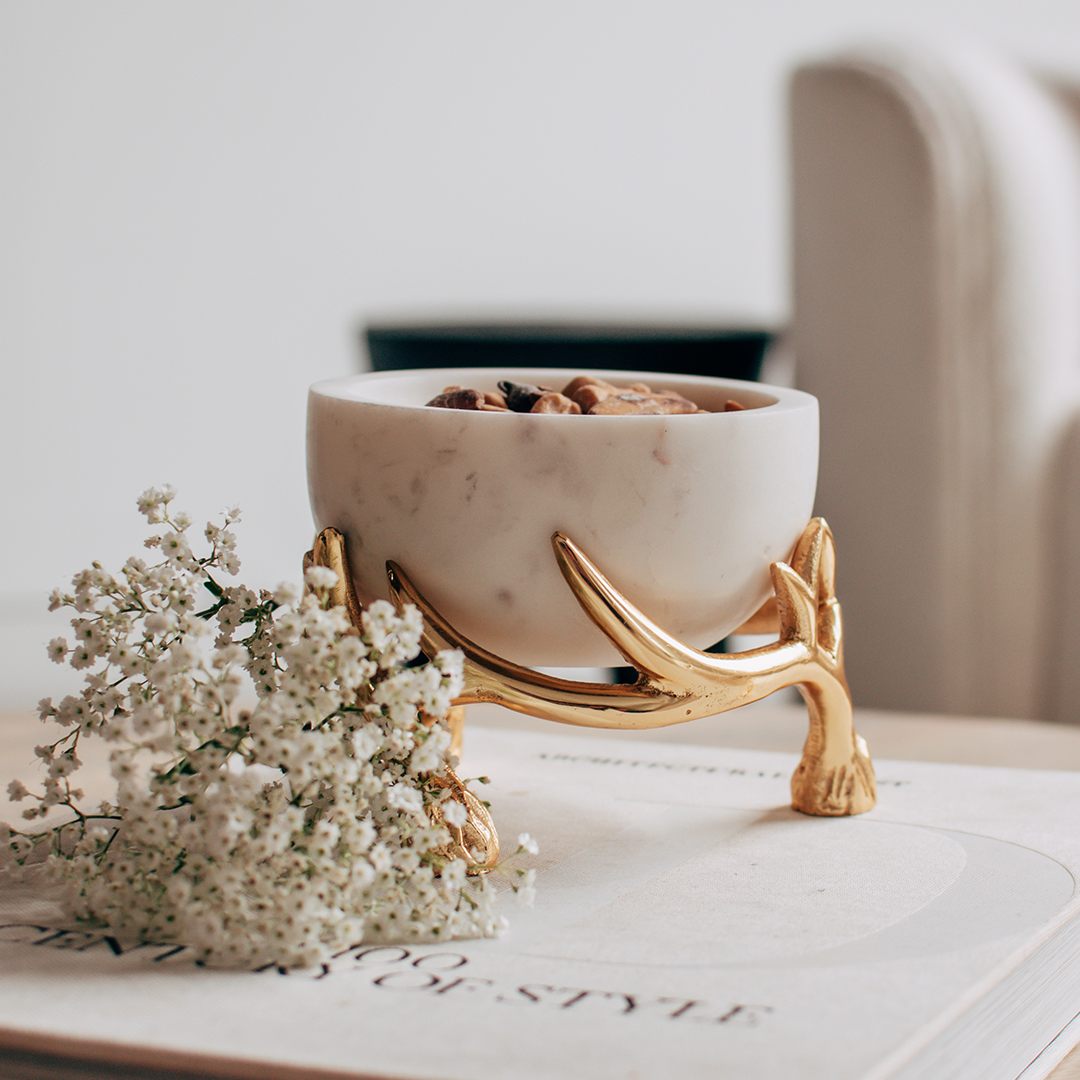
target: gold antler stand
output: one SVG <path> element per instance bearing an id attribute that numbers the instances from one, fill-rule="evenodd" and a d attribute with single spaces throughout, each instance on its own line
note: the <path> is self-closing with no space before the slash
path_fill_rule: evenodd
<path id="1" fill-rule="evenodd" d="M 623 597 L 570 539 L 558 532 L 551 538 L 561 571 L 585 612 L 640 674 L 635 684 L 597 684 L 558 679 L 515 664 L 484 650 L 457 632 L 432 606 L 394 562 L 386 564 L 390 587 L 397 603 L 413 602 L 425 616 L 424 652 L 431 655 L 442 648 L 459 648 L 465 656 L 465 686 L 455 705 L 488 702 L 555 722 L 598 728 L 651 729 L 691 721 L 757 701 L 785 687 L 797 685 L 809 709 L 809 731 L 800 762 L 791 780 L 792 808 L 808 814 L 834 816 L 857 814 L 872 809 L 876 800 L 874 773 L 866 744 L 854 731 L 851 701 L 843 666 L 840 608 L 834 592 L 835 544 L 825 520 L 816 517 L 808 524 L 788 561 L 770 565 L 780 637 L 770 645 L 737 654 L 711 654 L 686 646 L 661 629 Z M 316 541 L 312 560 L 339 572 L 339 602 L 347 603 L 354 620 L 358 611 L 345 561 L 343 538 L 334 530 L 325 530 Z"/>

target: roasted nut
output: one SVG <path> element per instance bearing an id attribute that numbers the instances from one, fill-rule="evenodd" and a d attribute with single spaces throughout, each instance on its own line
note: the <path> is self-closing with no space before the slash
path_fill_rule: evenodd
<path id="1" fill-rule="evenodd" d="M 652 397 L 664 407 L 664 411 L 673 414 L 697 413 L 703 411 L 695 403 L 684 396 L 674 391 L 662 391 L 653 393 Z"/>
<path id="2" fill-rule="evenodd" d="M 507 406 L 514 412 L 529 412 L 539 397 L 546 393 L 551 392 L 549 388 L 545 388 L 524 384 L 520 384 L 507 380 L 503 380 L 498 383 L 499 390 L 503 393 Z"/>
<path id="3" fill-rule="evenodd" d="M 558 392 L 550 391 L 542 394 L 534 403 L 529 412 L 536 413 L 581 414 L 582 410 L 578 403 Z"/>
<path id="4" fill-rule="evenodd" d="M 583 412 L 588 412 L 591 406 L 611 395 L 618 393 L 618 388 L 606 381 L 592 376 L 578 376 L 572 380 L 563 388 L 562 393 L 579 404 Z"/>
<path id="5" fill-rule="evenodd" d="M 563 388 L 561 392 L 565 395 L 572 398 L 577 389 L 583 386 L 590 385 L 595 385 L 604 386 L 615 389 L 613 385 L 595 376 L 584 375 L 580 375 L 575 377 L 568 383 Z"/>
<path id="6" fill-rule="evenodd" d="M 651 392 L 643 393 L 637 390 L 629 390 L 609 396 L 588 409 L 588 415 L 669 415 L 695 413 L 700 411 L 694 403 L 674 392 Z"/>
<path id="7" fill-rule="evenodd" d="M 458 387 L 450 387 L 427 403 L 428 406 L 442 408 L 476 411 L 480 410 L 484 403 L 484 395 L 477 390 Z"/>
<path id="8" fill-rule="evenodd" d="M 619 388 L 610 385 L 593 383 L 579 386 L 573 394 L 568 395 L 580 405 L 583 411 L 587 413 L 597 404 L 619 393 Z"/>
<path id="9" fill-rule="evenodd" d="M 746 407 L 737 401 L 729 398 L 725 403 L 724 412 L 732 411 L 744 411 Z"/>
<path id="10" fill-rule="evenodd" d="M 621 415 L 644 414 L 648 411 L 645 406 L 645 400 L 642 395 L 631 392 L 610 395 L 588 408 L 587 415 Z"/>
<path id="11" fill-rule="evenodd" d="M 702 413 L 709 412 L 675 391 L 653 391 L 646 383 L 636 382 L 621 388 L 595 376 L 581 375 L 574 378 L 559 392 L 543 387 L 503 380 L 498 383 L 499 390 L 485 392 L 453 386 L 446 387 L 440 395 L 428 402 L 429 406 L 475 411 L 520 412 L 603 415 L 668 415 Z M 747 407 L 729 398 L 722 411 L 738 411 Z"/>

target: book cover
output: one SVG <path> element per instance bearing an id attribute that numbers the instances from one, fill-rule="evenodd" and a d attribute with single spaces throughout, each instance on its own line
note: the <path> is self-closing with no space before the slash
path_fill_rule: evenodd
<path id="1" fill-rule="evenodd" d="M 789 809 L 788 782 L 798 756 L 750 751 L 476 729 L 469 731 L 463 774 L 492 777 L 484 793 L 504 838 L 526 830 L 539 840 L 537 900 L 531 909 L 506 908 L 511 927 L 499 939 L 416 945 L 356 945 L 319 971 L 222 971 L 196 967 L 184 948 L 148 945 L 126 951 L 101 930 L 63 928 L 51 903 L 28 886 L 2 885 L 0 916 L 0 1050 L 47 1048 L 55 1038 L 90 1042 L 97 1057 L 162 1062 L 173 1053 L 209 1075 L 316 1076 L 318 1071 L 419 1080 L 701 1077 L 891 1080 L 1046 1076 L 1079 1037 L 1069 1026 L 1080 1010 L 1080 924 L 1074 878 L 1080 867 L 1080 774 L 879 761 L 879 804 L 872 812 L 852 818 L 810 818 Z"/>

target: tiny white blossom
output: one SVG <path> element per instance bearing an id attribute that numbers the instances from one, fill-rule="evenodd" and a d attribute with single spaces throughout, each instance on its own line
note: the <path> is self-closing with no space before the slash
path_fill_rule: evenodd
<path id="1" fill-rule="evenodd" d="M 148 521 L 153 524 L 164 520 L 164 499 L 162 494 L 158 489 L 149 488 L 140 495 L 137 501 L 139 511 L 146 516 Z"/>
<path id="2" fill-rule="evenodd" d="M 273 592 L 273 598 L 276 603 L 281 606 L 290 606 L 296 604 L 300 599 L 302 594 L 301 591 L 294 583 L 285 582 L 278 585 L 277 589 Z"/>
<path id="3" fill-rule="evenodd" d="M 146 616 L 143 627 L 151 634 L 162 634 L 174 630 L 177 624 L 177 619 L 173 611 L 154 612 Z"/>
<path id="4" fill-rule="evenodd" d="M 441 804 L 441 808 L 444 819 L 448 824 L 457 827 L 461 827 L 465 825 L 470 817 L 467 808 L 460 802 L 450 799 L 448 799 Z"/>
<path id="5" fill-rule="evenodd" d="M 531 885 L 519 885 L 514 890 L 514 894 L 515 900 L 520 907 L 529 907 L 533 906 L 536 895 L 535 887 Z"/>
<path id="6" fill-rule="evenodd" d="M 418 790 L 400 782 L 391 786 L 387 792 L 387 802 L 393 808 L 411 813 L 419 814 L 423 809 L 423 798 Z"/>
<path id="7" fill-rule="evenodd" d="M 337 573 L 329 567 L 321 566 L 311 566 L 305 572 L 305 582 L 312 588 L 318 590 L 326 590 L 332 588 L 336 583 L 338 579 Z"/>

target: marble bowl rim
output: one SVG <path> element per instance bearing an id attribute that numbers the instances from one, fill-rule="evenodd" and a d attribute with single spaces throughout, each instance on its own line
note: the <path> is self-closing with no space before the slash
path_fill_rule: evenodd
<path id="1" fill-rule="evenodd" d="M 417 368 L 357 373 L 320 380 L 310 385 L 309 393 L 360 406 L 369 406 L 432 415 L 476 416 L 502 423 L 512 417 L 519 421 L 525 417 L 545 423 L 579 421 L 581 416 L 574 414 L 543 414 L 436 409 L 424 403 L 401 402 L 357 391 L 389 383 L 430 381 L 468 386 L 488 383 L 492 389 L 501 377 L 525 382 L 540 379 L 563 385 L 577 375 L 589 375 L 617 383 L 643 381 L 657 389 L 675 389 L 691 397 L 686 389 L 697 386 L 711 391 L 727 389 L 749 396 L 755 403 L 744 410 L 718 411 L 690 414 L 603 415 L 589 420 L 610 423 L 665 423 L 677 418 L 679 422 L 716 422 L 712 418 L 723 417 L 723 423 L 752 423 L 755 416 L 816 407 L 817 399 L 809 393 L 792 387 L 712 376 L 601 368 L 558 368 L 538 366 L 500 367 Z"/>

